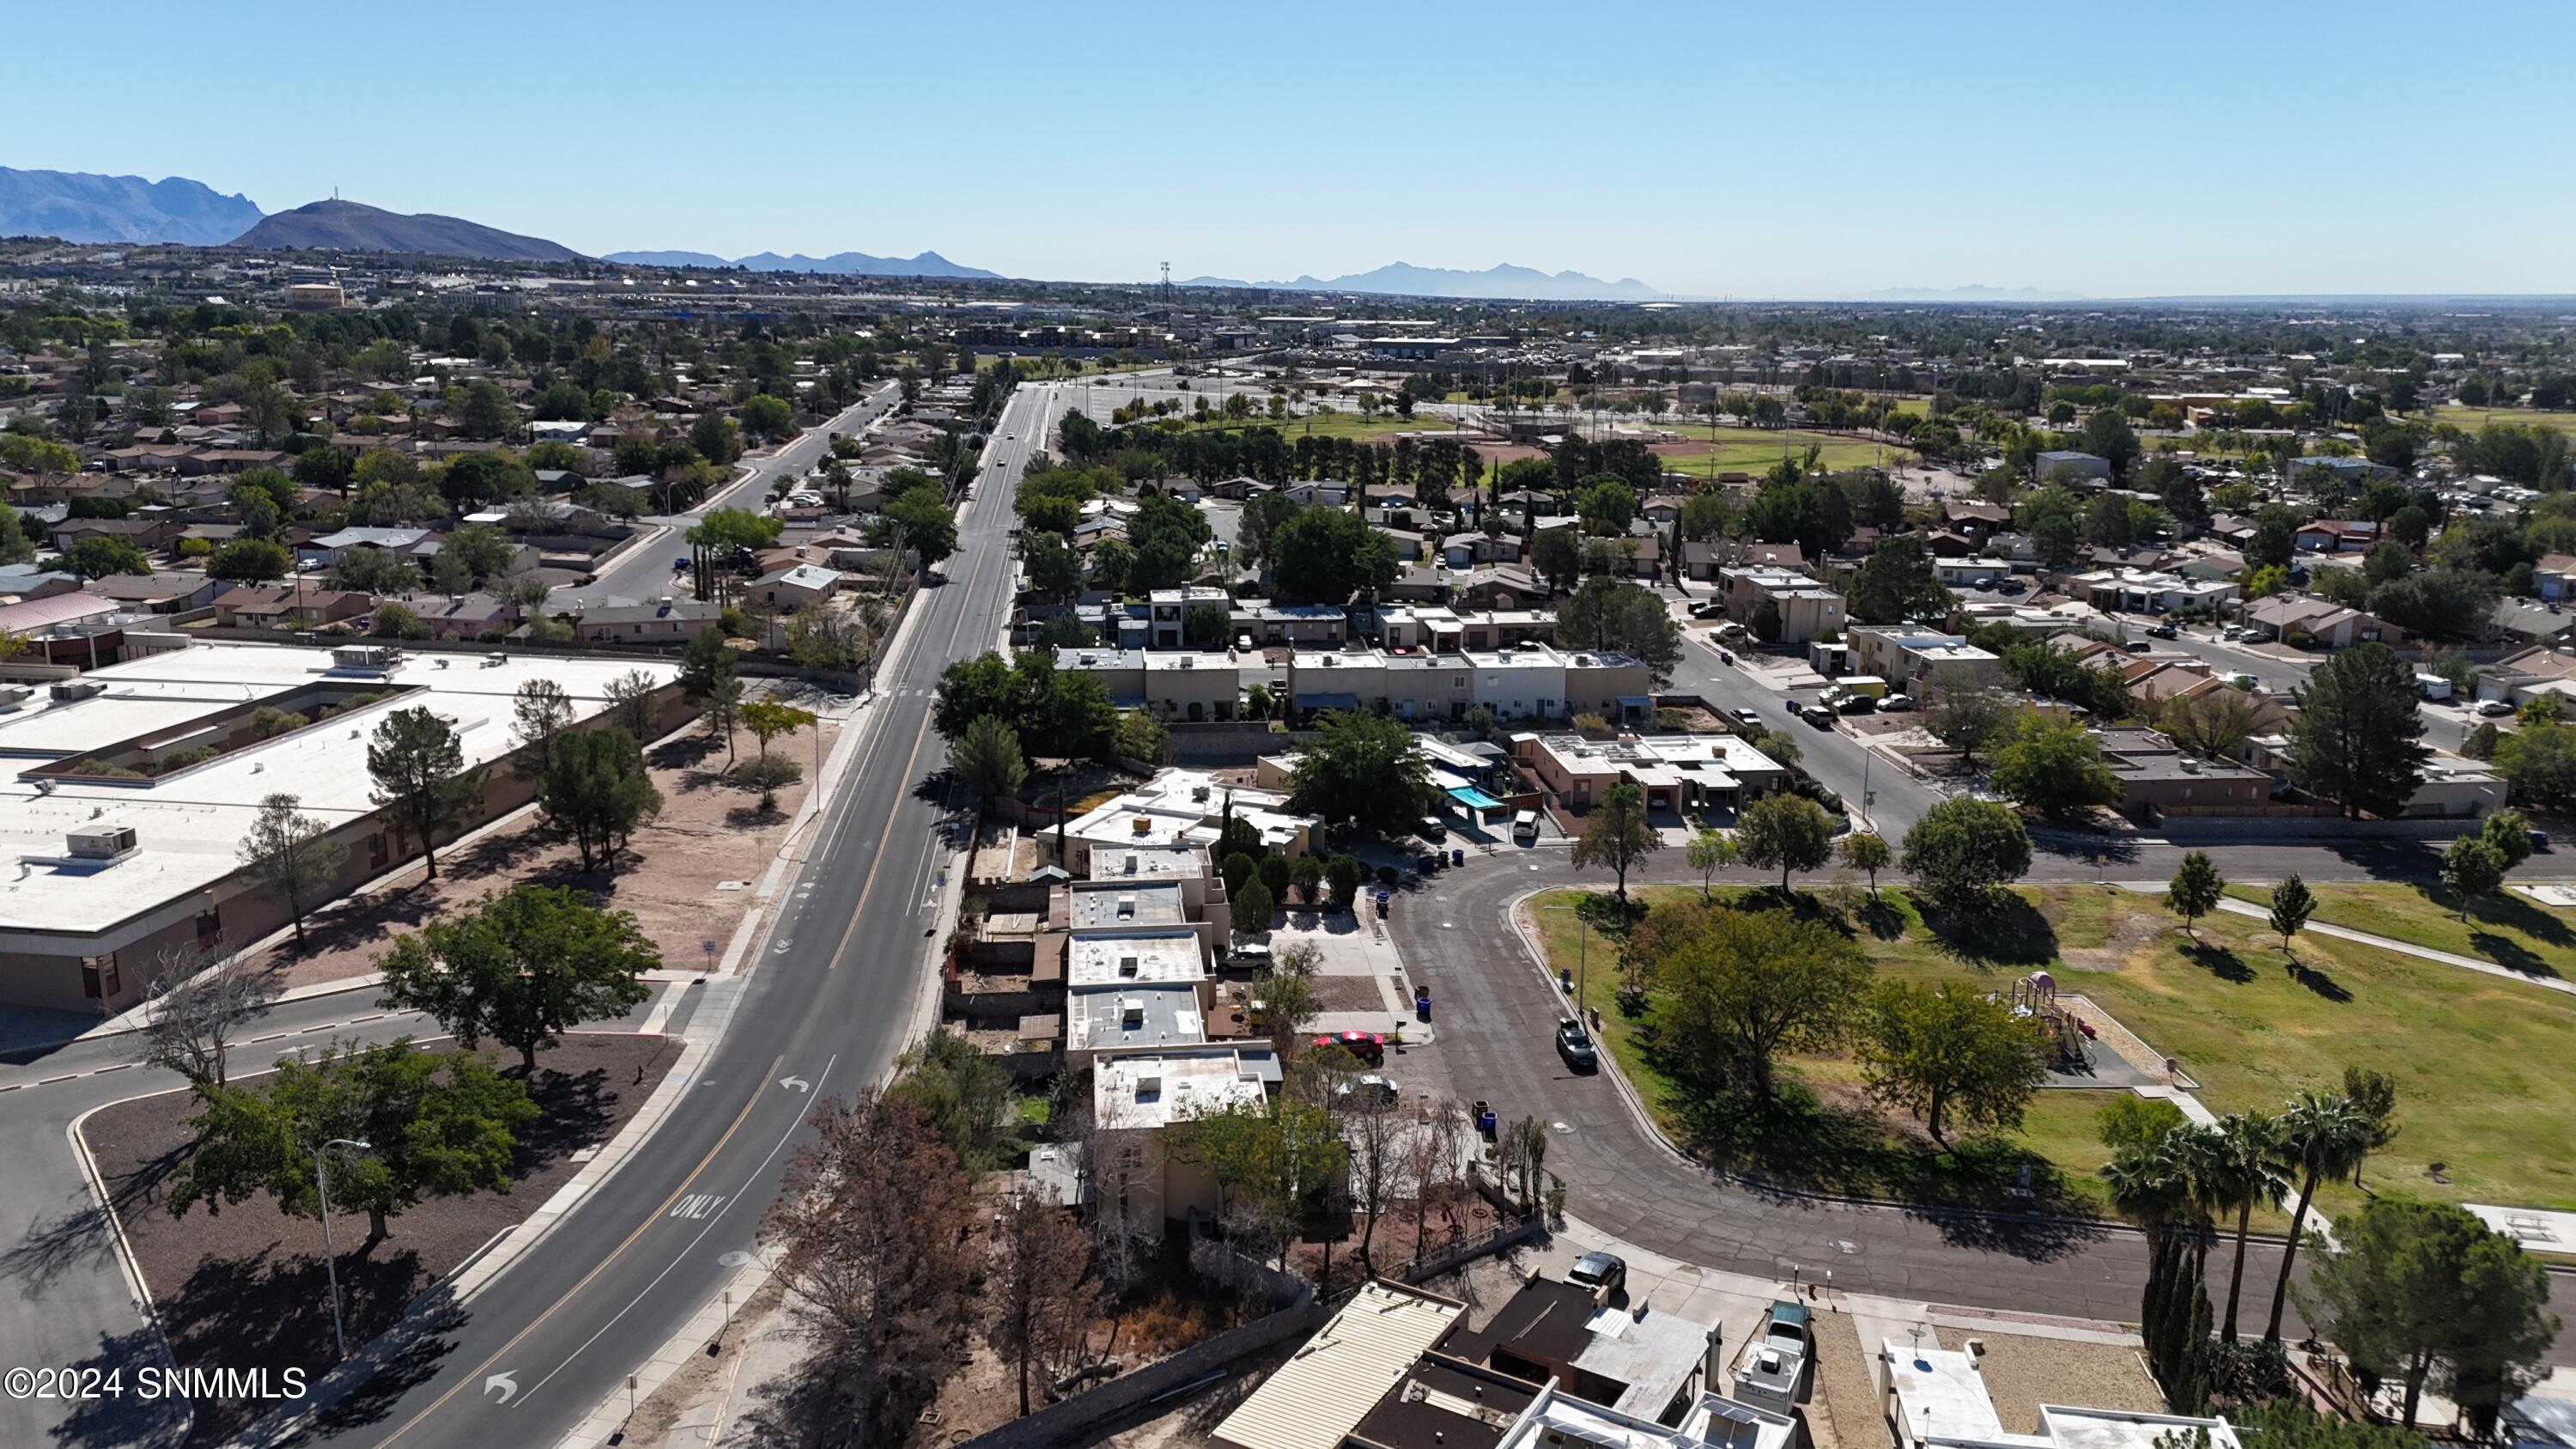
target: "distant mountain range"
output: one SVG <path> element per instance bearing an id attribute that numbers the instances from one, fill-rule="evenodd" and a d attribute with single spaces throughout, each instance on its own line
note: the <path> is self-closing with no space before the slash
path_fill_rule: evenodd
<path id="1" fill-rule="evenodd" d="M 580 254 L 549 240 L 507 232 L 458 218 L 432 214 L 405 215 L 354 202 L 330 198 L 266 217 L 228 242 L 231 246 L 267 249 L 327 249 L 360 252 L 395 252 L 499 260 L 554 262 L 580 260 Z"/>
<path id="2" fill-rule="evenodd" d="M 990 279 L 1001 279 L 1001 274 L 954 263 L 935 252 L 925 251 L 911 258 L 881 257 L 851 250 L 819 258 L 798 254 L 784 255 L 766 252 L 730 259 L 702 252 L 670 250 L 612 252 L 601 260 L 632 265 L 724 269 L 737 267 L 754 272 L 797 272 L 834 275 Z"/>
<path id="3" fill-rule="evenodd" d="M 1399 261 L 1367 272 L 1322 279 L 1304 275 L 1291 282 L 1252 282 L 1208 276 L 1192 278 L 1184 285 L 1199 286 L 1507 300 L 1654 300 L 1668 295 L 1632 277 L 1613 282 L 1570 270 L 1552 274 L 1512 264 L 1500 264 L 1483 271 L 1420 267 Z"/>
<path id="4" fill-rule="evenodd" d="M 225 243 L 262 220 L 260 209 L 242 195 L 225 196 L 194 180 L 172 177 L 155 182 L 138 177 L 0 167 L 0 235 L 49 235 L 73 242 L 214 246 Z"/>

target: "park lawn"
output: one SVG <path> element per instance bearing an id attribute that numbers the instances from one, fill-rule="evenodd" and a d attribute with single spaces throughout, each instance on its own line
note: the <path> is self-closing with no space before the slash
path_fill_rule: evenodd
<path id="1" fill-rule="evenodd" d="M 1721 472 L 1737 471 L 1760 474 L 1784 457 L 1802 460 L 1809 445 L 1821 445 L 1820 465 L 1830 470 L 1889 465 L 1911 459 L 1911 450 L 1844 436 L 1792 429 L 1717 428 L 1713 446 L 1706 427 L 1678 424 L 1674 429 L 1682 442 L 1662 446 L 1658 454 L 1666 470 L 1708 477 Z"/>
<path id="2" fill-rule="evenodd" d="M 2459 916 L 2455 897 L 2436 883 L 2371 882 L 2310 885 L 2316 904 L 2312 920 L 2489 962 L 2531 977 L 2576 977 L 2576 925 L 2567 913 L 2505 890 L 2473 902 L 2466 923 Z M 2231 884 L 2228 895 L 2269 910 L 2270 888 Z"/>
<path id="3" fill-rule="evenodd" d="M 2471 433 L 2491 423 L 2510 423 L 2541 427 L 2576 435 L 2576 412 L 2510 408 L 2502 409 L 2469 407 L 2453 404 L 2435 408 L 2427 415 L 2433 424 L 2449 423 Z"/>
<path id="4" fill-rule="evenodd" d="M 2228 915 L 2202 918 L 2194 941 L 2152 897 L 2077 885 L 2019 889 L 2030 911 L 1985 958 L 1964 957 L 1933 939 L 1893 888 L 1881 892 L 1904 931 L 1885 939 L 1886 919 L 1854 936 L 1879 968 L 1921 980 L 1960 979 L 1998 989 L 2036 965 L 2052 970 L 2062 991 L 2086 996 L 2161 1053 L 2177 1058 L 2212 1111 L 2277 1110 L 2302 1088 L 2333 1089 L 2347 1063 L 2377 1066 L 2399 1080 L 2398 1137 L 2367 1168 L 2366 1180 L 2431 1198 L 2576 1210 L 2576 1079 L 2556 1065 L 2576 1058 L 2576 997 L 2314 934 L 2295 943 L 2296 970 L 2260 919 Z M 2019 1131 L 1979 1149 L 1940 1154 L 1906 1124 L 1869 1112 L 1847 1056 L 1785 1059 L 1781 1076 L 1814 1090 L 1824 1107 L 1799 1126 L 1806 1137 L 1758 1167 L 1842 1190 L 1936 1201 L 1987 1201 L 2015 1153 L 2037 1154 L 2057 1169 L 2042 1196 L 2069 1210 L 2103 1205 L 2094 1173 L 2105 1159 L 2090 1121 L 2108 1092 L 2043 1090 Z M 1703 1141 L 1710 1120 L 1656 1064 L 1641 1022 L 1617 1008 L 1615 949 L 1596 941 L 1593 954 L 1612 964 L 1591 973 L 1586 1002 L 1602 1013 L 1603 1041 L 1668 1134 L 1684 1143 Z M 1575 922 L 1570 912 L 1539 913 L 1537 919 L 1552 961 L 1572 966 Z M 2328 1213 L 2356 1210 L 2359 1194 L 2339 1183 L 2319 1195 Z M 1650 901 L 1691 890 L 1658 886 L 1639 893 Z M 1803 908 L 1831 911 L 1818 895 Z"/>

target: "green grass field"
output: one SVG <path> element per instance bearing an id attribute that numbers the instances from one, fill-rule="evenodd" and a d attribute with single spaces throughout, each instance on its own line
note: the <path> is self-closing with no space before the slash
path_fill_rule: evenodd
<path id="1" fill-rule="evenodd" d="M 1716 429 L 1714 446 L 1707 427 L 1676 426 L 1682 444 L 1663 451 L 1665 469 L 1707 478 L 1723 472 L 1743 472 L 1759 475 L 1784 457 L 1801 460 L 1810 444 L 1821 445 L 1820 463 L 1827 469 L 1836 470 L 1870 466 L 1891 466 L 1912 458 L 1912 451 L 1842 436 L 1800 430 Z"/>
<path id="2" fill-rule="evenodd" d="M 2027 908 L 2001 943 L 1972 958 L 1936 939 L 1893 888 L 1873 926 L 1848 925 L 1878 970 L 1928 982 L 1954 978 L 1998 990 L 2035 965 L 2050 968 L 2064 993 L 2085 995 L 2159 1052 L 2178 1058 L 2212 1111 L 2275 1110 L 2302 1088 L 2335 1088 L 2346 1064 L 2371 1064 L 2399 1079 L 2398 1137 L 2367 1169 L 2370 1183 L 2443 1199 L 2576 1209 L 2576 1077 L 2559 1066 L 2576 1058 L 2576 997 L 2352 943 L 2307 934 L 2287 957 L 2261 920 L 2229 915 L 2202 918 L 2195 941 L 2154 898 L 2092 886 L 2023 888 Z M 1782 1077 L 1813 1091 L 1820 1106 L 1792 1120 L 1759 1167 L 1829 1187 L 1933 1201 L 1988 1201 L 2020 1160 L 2041 1159 L 2055 1169 L 2038 1182 L 2043 1200 L 2078 1208 L 2102 1203 L 2094 1172 L 2107 1157 L 2093 1135 L 2092 1117 L 2109 1091 L 2043 1090 L 2019 1133 L 1941 1154 L 1909 1123 L 1890 1119 L 1866 1105 L 1852 1059 L 1837 1055 L 1788 1059 Z M 1616 1002 L 1615 948 L 1596 935 L 1587 1002 L 1602 1013 L 1604 1042 L 1673 1138 L 1705 1148 L 1716 1114 L 1654 1066 L 1651 1003 L 1640 1019 L 1622 1016 Z M 2389 899 L 2409 886 L 2319 887 L 2319 921 L 2342 915 L 2356 928 L 2442 945 L 2437 904 Z M 1576 922 L 1569 911 L 1536 915 L 1552 964 L 1573 966 Z M 2347 1184 L 2320 1195 L 2327 1212 L 2352 1210 L 2359 1197 Z M 2515 924 L 2537 953 L 2551 929 Z M 1648 901 L 1688 894 L 1687 886 L 1645 890 Z M 1806 908 L 1844 919 L 1829 903 L 1809 895 Z M 1534 905 L 1571 900 L 1575 892 L 1552 892 Z"/>
<path id="3" fill-rule="evenodd" d="M 2460 918 L 2456 898 L 2438 885 L 2381 882 L 2311 885 L 2316 902 L 2313 920 L 2489 962 L 2530 976 L 2576 977 L 2576 922 L 2565 912 L 2546 907 L 2524 896 L 2501 892 L 2472 903 L 2467 922 Z M 2228 895 L 2269 909 L 2270 888 L 2231 885 Z"/>
<path id="4" fill-rule="evenodd" d="M 2492 409 L 2449 405 L 2433 409 L 2426 415 L 2433 424 L 2448 423 L 2472 433 L 2490 423 L 2509 423 L 2541 427 L 2576 435 L 2576 412 L 2523 409 Z"/>
<path id="5" fill-rule="evenodd" d="M 1261 415 L 1240 421 L 1217 419 L 1205 424 L 1189 424 L 1195 430 L 1219 431 L 1233 428 L 1276 427 L 1292 445 L 1299 436 L 1346 438 L 1358 441 L 1390 440 L 1398 433 L 1413 432 L 1426 438 L 1454 432 L 1451 420 L 1426 413 L 1407 419 L 1390 412 L 1368 417 L 1347 410 L 1324 414 L 1300 414 L 1276 421 Z"/>

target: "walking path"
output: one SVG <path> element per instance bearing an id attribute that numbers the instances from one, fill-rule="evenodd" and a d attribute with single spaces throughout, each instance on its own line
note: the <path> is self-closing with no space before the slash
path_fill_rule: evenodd
<path id="1" fill-rule="evenodd" d="M 2526 974 L 2490 962 L 2323 922 L 2310 921 L 2302 930 L 2570 995 L 2576 995 L 2576 981 Z M 2218 911 L 2269 921 L 2269 911 L 2261 906 L 2233 899 L 2221 899 Z M 2131 892 L 2161 896 L 2168 890 L 2163 882 L 2123 881 L 2117 884 Z"/>

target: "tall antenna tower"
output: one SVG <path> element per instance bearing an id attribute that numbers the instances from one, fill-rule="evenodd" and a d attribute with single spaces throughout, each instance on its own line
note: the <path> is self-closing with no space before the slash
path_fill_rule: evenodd
<path id="1" fill-rule="evenodd" d="M 1163 300 L 1168 304 L 1171 294 L 1171 287 L 1169 276 L 1171 265 L 1167 260 L 1160 264 L 1161 278 L 1161 292 Z"/>

